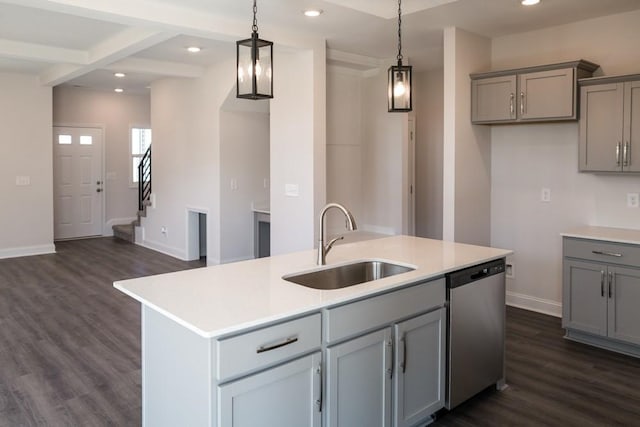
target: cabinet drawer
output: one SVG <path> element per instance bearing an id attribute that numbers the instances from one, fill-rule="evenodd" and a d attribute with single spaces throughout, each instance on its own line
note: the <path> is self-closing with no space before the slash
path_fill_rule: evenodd
<path id="1" fill-rule="evenodd" d="M 443 306 L 445 301 L 445 280 L 442 278 L 399 290 L 330 309 L 326 313 L 326 341 L 330 343 L 373 329 L 430 309 Z"/>
<path id="2" fill-rule="evenodd" d="M 217 362 L 217 368 L 216 375 L 219 382 L 252 371 L 265 367 L 307 352 L 320 347 L 321 341 L 321 317 L 320 312 L 312 315 L 267 327 L 240 335 L 220 340 L 216 342 Z"/>
<path id="3" fill-rule="evenodd" d="M 640 265 L 640 246 L 634 245 L 585 239 L 571 238 L 564 237 L 563 242 L 563 256 L 608 263 L 636 266 Z"/>

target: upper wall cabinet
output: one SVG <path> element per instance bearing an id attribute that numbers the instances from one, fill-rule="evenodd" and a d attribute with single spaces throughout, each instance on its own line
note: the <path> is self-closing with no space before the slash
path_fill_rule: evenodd
<path id="1" fill-rule="evenodd" d="M 603 77 L 580 80 L 581 94 L 580 133 L 579 156 L 579 170 L 585 172 L 640 172 L 640 75 Z"/>
<path id="2" fill-rule="evenodd" d="M 591 76 L 599 66 L 587 61 L 581 60 L 572 62 L 508 70 L 471 74 L 471 121 L 475 124 L 504 124 L 511 123 L 574 120 L 578 119 L 577 79 Z"/>

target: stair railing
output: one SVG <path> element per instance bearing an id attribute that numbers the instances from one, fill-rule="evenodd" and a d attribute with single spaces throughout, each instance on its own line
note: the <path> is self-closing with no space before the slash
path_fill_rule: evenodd
<path id="1" fill-rule="evenodd" d="M 152 189 L 151 182 L 151 145 L 149 147 L 141 159 L 138 166 L 138 211 L 143 211 L 145 204 L 150 198 Z"/>

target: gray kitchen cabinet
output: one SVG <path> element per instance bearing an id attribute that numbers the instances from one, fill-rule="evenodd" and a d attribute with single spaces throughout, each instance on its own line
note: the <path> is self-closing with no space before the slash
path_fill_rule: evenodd
<path id="1" fill-rule="evenodd" d="M 581 80 L 581 102 L 583 106 L 580 118 L 580 141 L 579 170 L 586 172 L 640 172 L 640 75 L 607 77 Z"/>
<path id="2" fill-rule="evenodd" d="M 565 237 L 563 241 L 563 314 L 562 325 L 566 330 L 566 337 L 571 339 L 630 354 L 640 356 L 640 270 L 640 246 L 628 244 Z"/>
<path id="3" fill-rule="evenodd" d="M 393 372 L 391 328 L 385 328 L 331 347 L 327 348 L 327 392 L 326 427 L 348 427 L 352 426 L 385 427 L 391 427 L 391 385 Z"/>
<path id="4" fill-rule="evenodd" d="M 571 62 L 508 70 L 471 74 L 471 121 L 475 124 L 492 124 L 576 120 L 578 115 L 577 79 L 591 76 L 599 65 L 581 60 Z"/>
<path id="5" fill-rule="evenodd" d="M 300 426 L 321 427 L 321 356 L 318 352 L 313 354 L 218 387 L 218 425 L 232 427 L 277 426 Z"/>
<path id="6" fill-rule="evenodd" d="M 446 310 L 443 308 L 408 320 L 395 325 L 394 329 L 395 339 L 395 371 L 393 412 L 394 416 L 394 427 L 410 427 L 426 419 L 432 414 L 444 406 L 445 400 L 445 324 Z"/>

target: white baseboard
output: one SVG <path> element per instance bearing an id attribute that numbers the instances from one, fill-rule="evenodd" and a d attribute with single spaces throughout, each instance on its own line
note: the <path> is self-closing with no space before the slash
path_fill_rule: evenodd
<path id="1" fill-rule="evenodd" d="M 507 305 L 549 315 L 556 317 L 562 317 L 562 304 L 556 301 L 549 300 L 507 291 L 506 296 L 506 303 Z"/>
<path id="2" fill-rule="evenodd" d="M 183 249 L 176 248 L 157 242 L 148 240 L 144 240 L 141 242 L 134 242 L 139 245 L 147 248 L 164 254 L 187 262 L 186 253 Z"/>
<path id="3" fill-rule="evenodd" d="M 127 217 L 123 218 L 113 218 L 109 220 L 104 224 L 103 231 L 103 236 L 113 236 L 113 231 L 112 226 L 117 225 L 129 224 L 133 221 L 137 219 L 137 217 Z"/>
<path id="4" fill-rule="evenodd" d="M 10 248 L 0 249 L 0 259 L 28 256 L 48 254 L 54 253 L 56 252 L 54 244 L 44 244 L 46 245 L 41 245 L 21 247 Z"/>

